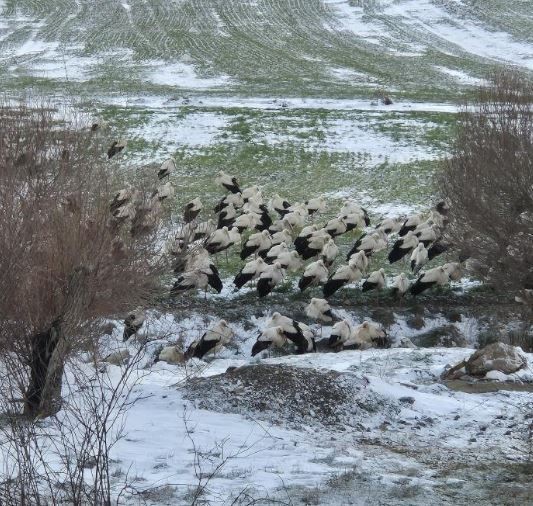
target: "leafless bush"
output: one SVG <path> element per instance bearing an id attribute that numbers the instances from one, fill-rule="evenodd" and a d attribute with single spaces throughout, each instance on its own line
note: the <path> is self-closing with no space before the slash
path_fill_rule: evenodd
<path id="1" fill-rule="evenodd" d="M 465 105 L 459 117 L 459 124 L 450 157 L 438 181 L 444 197 L 449 203 L 451 208 L 449 234 L 455 245 L 477 261 L 480 274 L 499 288 L 516 290 L 533 287 L 533 84 L 529 77 L 507 70 L 495 74 L 491 86 L 479 89 L 474 100 Z"/>
<path id="2" fill-rule="evenodd" d="M 49 505 L 69 504 L 78 506 L 85 505 L 109 505 L 115 500 L 119 504 L 121 495 L 128 487 L 128 475 L 121 476 L 119 480 L 113 478 L 113 471 L 111 467 L 110 452 L 123 435 L 124 417 L 128 409 L 138 398 L 131 394 L 138 378 L 138 366 L 145 352 L 141 346 L 129 361 L 111 375 L 106 364 L 74 363 L 68 368 L 64 385 L 65 393 L 61 411 L 40 422 L 20 415 L 7 396 L 2 396 L 0 404 L 3 414 L 3 423 L 0 428 L 2 471 L 0 475 L 0 504 L 25 506 L 45 504 Z M 1 386 L 3 393 L 13 387 L 9 377 L 4 377 Z"/>
<path id="3" fill-rule="evenodd" d="M 16 391 L 11 397 L 24 405 L 24 414 L 31 418 L 55 413 L 59 409 L 61 386 L 65 360 L 72 351 L 84 347 L 92 338 L 92 326 L 98 317 L 120 314 L 147 302 L 155 292 L 163 257 L 155 246 L 159 222 L 159 202 L 151 200 L 149 194 L 141 191 L 135 193 L 134 211 L 127 217 L 112 217 L 109 203 L 114 192 L 123 186 L 118 178 L 115 164 L 104 159 L 105 148 L 95 134 L 58 120 L 54 111 L 45 107 L 9 106 L 0 104 L 0 244 L 4 245 L 0 259 L 0 350 L 5 371 L 15 380 Z"/>

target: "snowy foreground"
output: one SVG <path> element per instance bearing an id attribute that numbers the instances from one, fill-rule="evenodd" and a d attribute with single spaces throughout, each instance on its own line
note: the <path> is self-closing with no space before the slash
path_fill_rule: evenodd
<path id="1" fill-rule="evenodd" d="M 252 359 L 228 353 L 209 362 L 191 361 L 185 366 L 145 362 L 139 370 L 133 394 L 138 399 L 128 413 L 124 437 L 111 452 L 118 472 L 128 470 L 143 500 L 151 504 L 191 504 L 192 492 L 205 483 L 202 499 L 207 504 L 250 504 L 253 499 L 262 499 L 264 504 L 345 504 L 477 504 L 522 504 L 533 492 L 530 482 L 517 471 L 528 458 L 527 430 L 533 408 L 533 393 L 514 388 L 484 393 L 467 393 L 449 389 L 438 380 L 446 366 L 455 364 L 474 351 L 466 348 L 437 348 L 415 349 L 400 348 L 385 350 L 350 351 Z M 241 383 L 239 371 L 259 371 L 263 365 L 284 366 L 273 369 L 278 376 L 282 370 L 300 372 L 294 392 L 277 392 L 267 377 L 257 376 L 257 386 L 251 391 L 249 379 Z M 331 399 L 316 399 L 306 389 L 306 384 L 317 384 L 317 379 L 330 383 L 333 401 L 340 388 L 346 391 L 331 424 Z M 497 380 L 521 386 L 533 381 L 533 354 L 527 354 L 529 368 L 509 377 L 497 376 Z M 105 346 L 124 348 L 117 334 L 112 335 Z M 109 372 L 119 375 L 120 367 L 107 364 Z M 503 490 L 514 490 L 508 498 L 500 495 Z M 138 497 L 130 497 L 128 504 L 138 504 Z M 256 368 L 232 370 L 249 364 Z M 311 405 L 302 408 L 303 399 Z"/>

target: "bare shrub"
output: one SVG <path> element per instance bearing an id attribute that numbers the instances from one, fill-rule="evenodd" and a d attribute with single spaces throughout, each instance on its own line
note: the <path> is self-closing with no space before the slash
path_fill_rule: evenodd
<path id="1" fill-rule="evenodd" d="M 96 363 L 97 349 L 91 356 L 95 363 L 71 362 L 67 367 L 67 373 L 64 382 L 64 398 L 61 411 L 44 420 L 33 420 L 20 415 L 7 396 L 0 397 L 0 405 L 3 415 L 0 431 L 2 468 L 0 474 L 0 504 L 25 506 L 70 504 L 78 506 L 91 504 L 109 505 L 115 500 L 119 505 L 121 497 L 129 488 L 129 476 L 112 468 L 110 453 L 113 448 L 124 435 L 124 422 L 127 411 L 139 398 L 131 394 L 140 376 L 138 367 L 146 351 L 140 346 L 132 358 L 118 370 L 110 371 L 108 364 Z M 9 376 L 4 376 L 0 385 L 2 392 L 8 392 L 13 386 Z"/>
<path id="2" fill-rule="evenodd" d="M 121 188 L 115 162 L 106 161 L 104 147 L 96 135 L 57 118 L 54 110 L 45 107 L 9 106 L 0 104 L 0 242 L 3 246 L 0 264 L 0 350 L 6 372 L 15 380 L 16 390 L 12 392 L 12 400 L 23 404 L 25 415 L 31 418 L 46 416 L 57 412 L 60 406 L 62 381 L 65 359 L 74 351 L 84 347 L 93 339 L 92 327 L 99 317 L 120 314 L 148 303 L 157 288 L 158 276 L 164 263 L 162 254 L 158 251 L 156 237 L 159 226 L 159 202 L 143 192 L 136 192 L 132 213 L 126 217 L 112 217 L 109 204 L 114 191 Z"/>
<path id="3" fill-rule="evenodd" d="M 465 105 L 459 116 L 459 122 L 450 157 L 447 161 L 438 182 L 444 197 L 449 202 L 451 210 L 448 234 L 456 246 L 475 260 L 480 275 L 501 289 L 517 290 L 533 287 L 533 83 L 529 77 L 510 70 L 494 74 L 491 86 L 479 89 L 473 101 Z"/>

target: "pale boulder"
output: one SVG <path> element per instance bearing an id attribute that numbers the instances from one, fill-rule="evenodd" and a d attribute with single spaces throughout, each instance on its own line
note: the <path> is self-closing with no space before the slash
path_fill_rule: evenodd
<path id="1" fill-rule="evenodd" d="M 466 361 L 465 365 L 466 373 L 473 376 L 484 376 L 491 371 L 499 371 L 505 374 L 511 374 L 527 366 L 527 361 L 520 349 L 504 343 L 497 342 L 489 345 L 477 351 Z"/>

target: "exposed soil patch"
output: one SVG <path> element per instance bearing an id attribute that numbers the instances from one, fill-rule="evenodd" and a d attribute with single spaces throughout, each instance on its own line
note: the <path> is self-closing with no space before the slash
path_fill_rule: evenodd
<path id="1" fill-rule="evenodd" d="M 313 426 L 318 423 L 329 430 L 345 430 L 349 428 L 364 430 L 368 424 L 377 425 L 392 418 L 399 410 L 399 406 L 391 401 L 367 389 L 366 380 L 340 374 L 333 371 L 321 371 L 277 365 L 258 364 L 235 369 L 221 375 L 190 379 L 185 386 L 185 397 L 195 402 L 199 408 L 217 411 L 236 413 L 285 425 L 292 428 L 301 428 L 303 424 Z"/>

